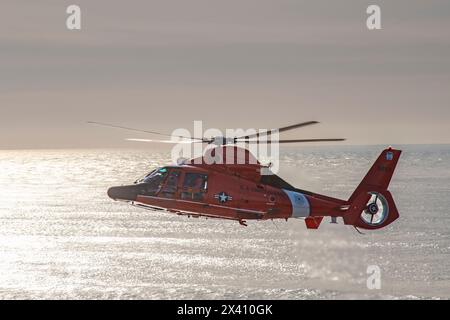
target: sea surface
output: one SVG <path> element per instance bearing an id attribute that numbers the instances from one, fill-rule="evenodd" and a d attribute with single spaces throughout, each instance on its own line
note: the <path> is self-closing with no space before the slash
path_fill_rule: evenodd
<path id="1" fill-rule="evenodd" d="M 188 218 L 166 213 L 149 211 L 111 200 L 105 194 L 109 186 L 130 183 L 157 166 L 169 163 L 171 153 L 151 150 L 40 150 L 0 151 L 0 299 L 355 299 L 450 299 L 450 145 L 406 145 L 401 147 L 403 153 L 390 186 L 401 217 L 385 229 L 360 234 L 350 226 L 331 224 L 325 219 L 318 230 L 307 230 L 303 220 L 252 222 L 246 228 L 233 221 Z M 280 175 L 292 184 L 300 188 L 347 199 L 385 146 L 353 147 L 303 147 L 282 149 Z M 368 289 L 368 266 L 379 266 L 381 289 Z"/>

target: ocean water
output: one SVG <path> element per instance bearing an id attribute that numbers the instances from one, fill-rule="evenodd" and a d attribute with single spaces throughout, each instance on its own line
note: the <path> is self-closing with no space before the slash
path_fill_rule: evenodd
<path id="1" fill-rule="evenodd" d="M 349 226 L 324 221 L 319 230 L 307 230 L 302 220 L 251 222 L 246 228 L 233 221 L 183 217 L 167 213 L 148 211 L 110 200 L 105 193 L 109 186 L 129 183 L 156 166 L 169 162 L 170 153 L 147 150 L 50 150 L 0 151 L 0 299 L 355 299 L 427 299 L 450 298 L 450 145 L 421 146 L 399 146 L 404 150 L 390 187 L 400 213 L 400 218 L 387 228 L 361 235 Z M 280 175 L 295 186 L 341 198 L 349 196 L 383 148 L 379 146 L 364 147 L 309 147 L 289 148 L 282 151 Z M 367 284 L 367 267 L 376 264 L 380 269 L 380 289 L 368 289 Z"/>

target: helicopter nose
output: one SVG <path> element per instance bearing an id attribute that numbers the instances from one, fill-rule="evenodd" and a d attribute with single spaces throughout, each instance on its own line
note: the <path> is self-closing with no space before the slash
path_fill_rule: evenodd
<path id="1" fill-rule="evenodd" d="M 107 192 L 108 196 L 114 200 L 116 200 L 135 201 L 139 192 L 137 186 L 135 185 L 131 185 L 127 186 L 121 186 L 113 187 L 109 188 Z"/>

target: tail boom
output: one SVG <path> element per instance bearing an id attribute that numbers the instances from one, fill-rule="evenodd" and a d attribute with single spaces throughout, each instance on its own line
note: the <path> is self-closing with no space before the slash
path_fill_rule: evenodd
<path id="1" fill-rule="evenodd" d="M 361 182 L 347 201 L 312 193 L 306 195 L 310 208 L 309 216 L 305 220 L 306 226 L 311 229 L 317 229 L 319 226 L 324 216 L 337 217 L 342 217 L 345 224 L 350 225 L 364 229 L 378 229 L 386 226 L 396 220 L 399 216 L 392 194 L 387 190 L 402 151 L 391 148 L 382 151 L 380 155 Z"/>

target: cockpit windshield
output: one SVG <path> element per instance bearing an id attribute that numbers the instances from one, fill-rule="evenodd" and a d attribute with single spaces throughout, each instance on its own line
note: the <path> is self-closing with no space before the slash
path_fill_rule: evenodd
<path id="1" fill-rule="evenodd" d="M 168 168 L 163 167 L 165 168 L 162 168 L 156 169 L 152 171 L 143 178 L 140 179 L 135 182 L 139 184 L 141 183 L 145 183 L 146 185 L 145 189 L 145 193 L 149 195 L 156 195 L 160 190 L 163 185 L 166 178 L 168 174 Z"/>
<path id="2" fill-rule="evenodd" d="M 154 170 L 142 179 L 143 184 L 144 183 L 155 183 L 155 182 L 159 183 L 163 182 L 165 177 L 167 176 L 168 170 L 167 168 L 162 168 Z"/>

